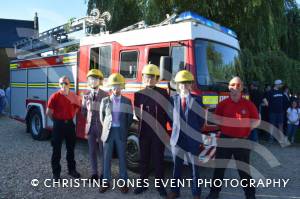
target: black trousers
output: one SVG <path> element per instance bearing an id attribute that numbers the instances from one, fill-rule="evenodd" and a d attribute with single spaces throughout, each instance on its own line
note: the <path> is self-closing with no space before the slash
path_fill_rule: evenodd
<path id="1" fill-rule="evenodd" d="M 228 163 L 232 157 L 237 161 L 243 162 L 244 163 L 248 165 L 244 168 L 243 166 L 244 170 L 239 169 L 239 167 L 237 163 L 238 171 L 241 181 L 243 178 L 243 185 L 246 187 L 243 187 L 246 196 L 254 196 L 255 194 L 255 187 L 250 187 L 249 184 L 251 178 L 250 171 L 249 163 L 250 155 L 250 150 L 245 148 L 227 148 L 217 147 L 216 151 L 216 155 L 215 159 L 218 160 L 223 159 L 222 163 L 217 163 L 214 171 L 213 180 L 218 179 L 223 180 L 224 178 L 224 173 Z M 226 143 L 230 145 L 231 147 L 230 143 L 231 141 L 233 146 L 235 144 L 232 142 L 238 142 L 239 139 L 230 138 L 226 137 L 227 139 Z M 217 194 L 221 191 L 221 187 L 216 187 L 212 186 L 211 191 Z M 221 137 L 224 138 L 224 136 Z"/>
<path id="2" fill-rule="evenodd" d="M 76 139 L 75 126 L 72 120 L 65 121 L 59 120 L 54 120 L 53 123 L 53 130 L 52 135 L 51 142 L 53 149 L 52 157 L 51 160 L 52 170 L 54 175 L 60 175 L 61 169 L 60 161 L 61 157 L 61 150 L 63 141 L 65 140 L 67 153 L 66 156 L 68 166 L 68 170 L 71 171 L 76 169 L 76 163 L 74 157 L 74 151 Z"/>
<path id="3" fill-rule="evenodd" d="M 165 147 L 161 140 L 158 137 L 154 132 L 143 132 L 139 140 L 140 144 L 140 178 L 142 179 L 146 179 L 149 177 L 151 166 L 151 161 L 152 159 L 155 173 L 155 178 L 159 179 L 163 179 L 164 177 L 164 151 Z"/>

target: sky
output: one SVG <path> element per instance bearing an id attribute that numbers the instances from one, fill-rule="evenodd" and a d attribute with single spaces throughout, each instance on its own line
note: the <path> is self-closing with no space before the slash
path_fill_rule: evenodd
<path id="1" fill-rule="evenodd" d="M 1 5 L 0 8 L 0 18 L 10 19 L 33 20 L 35 11 L 38 13 L 39 21 L 39 27 L 40 33 L 48 29 L 67 23 L 69 19 L 73 17 L 80 18 L 86 15 L 87 8 L 87 4 L 88 0 L 7 0 L 0 0 Z"/>
<path id="2" fill-rule="evenodd" d="M 39 17 L 39 25 L 40 33 L 48 29 L 67 23 L 69 19 L 73 17 L 80 18 L 86 15 L 87 5 L 88 0 L 7 0 L 0 0 L 1 5 L 0 8 L 0 18 L 12 19 L 33 20 L 35 11 L 37 12 Z M 297 2 L 300 6 L 300 0 L 297 0 Z"/>

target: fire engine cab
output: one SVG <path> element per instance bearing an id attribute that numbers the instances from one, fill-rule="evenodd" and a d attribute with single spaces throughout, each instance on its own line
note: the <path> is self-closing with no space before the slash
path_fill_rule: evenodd
<path id="1" fill-rule="evenodd" d="M 158 86 L 169 90 L 171 95 L 175 91 L 173 78 L 178 71 L 184 69 L 188 70 L 194 74 L 196 80 L 193 86 L 193 93 L 202 96 L 203 102 L 207 108 L 207 113 L 214 110 L 217 103 L 228 96 L 226 81 L 232 76 L 241 73 L 239 52 L 240 48 L 236 33 L 231 30 L 192 12 L 185 12 L 178 15 L 174 14 L 158 24 L 149 26 L 142 21 L 113 33 L 106 32 L 106 22 L 110 20 L 110 14 L 106 12 L 101 14 L 98 10 L 93 10 L 91 15 L 77 20 L 71 20 L 66 24 L 41 33 L 37 36 L 20 41 L 15 44 L 17 59 L 10 62 L 11 98 L 11 117 L 26 123 L 27 129 L 34 139 L 41 140 L 48 138 L 53 123 L 45 114 L 47 102 L 51 94 L 59 89 L 58 78 L 64 75 L 70 76 L 71 82 L 71 90 L 82 96 L 88 90 L 86 75 L 90 69 L 97 68 L 101 70 L 106 78 L 112 73 L 119 72 L 126 78 L 126 87 L 123 93 L 133 100 L 133 93 L 143 88 L 141 71 L 144 65 L 151 63 L 158 65 L 161 71 L 161 80 Z M 216 143 L 215 139 L 216 126 L 207 118 L 205 130 L 207 145 L 206 149 L 198 157 L 205 162 L 214 156 Z M 138 136 L 134 124 L 128 138 L 128 156 L 129 168 L 137 167 L 139 153 Z M 85 138 L 84 131 L 85 121 L 80 112 L 76 118 L 77 137 Z M 81 31 L 85 34 L 79 39 L 73 39 L 68 36 L 72 33 Z M 108 91 L 104 79 L 103 89 Z M 90 34 L 96 30 L 100 30 L 95 34 Z"/>

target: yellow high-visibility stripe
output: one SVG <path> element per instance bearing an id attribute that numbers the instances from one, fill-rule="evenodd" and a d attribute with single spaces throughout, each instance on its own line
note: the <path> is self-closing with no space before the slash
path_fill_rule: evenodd
<path id="1" fill-rule="evenodd" d="M 71 56 L 67 57 L 64 57 L 63 59 L 63 63 L 67 63 L 76 62 L 77 60 L 77 56 Z"/>
<path id="2" fill-rule="evenodd" d="M 17 64 L 10 64 L 10 69 L 15 69 L 20 65 L 16 63 Z"/>
<path id="3" fill-rule="evenodd" d="M 65 59 L 64 58 L 63 63 L 72 62 L 76 62 L 78 60 L 76 59 Z"/>
<path id="4" fill-rule="evenodd" d="M 39 88 L 46 88 L 46 84 L 28 84 L 24 83 L 26 84 L 15 83 L 11 83 L 11 86 L 14 87 L 24 87 Z M 60 88 L 59 84 L 51 83 L 53 84 L 48 84 L 48 87 L 51 88 Z M 79 86 L 79 89 L 87 89 L 90 87 L 86 86 L 88 85 L 82 86 L 83 85 Z M 72 84 L 71 83 L 70 88 L 75 88 L 75 86 L 76 85 Z M 127 89 L 133 89 L 135 88 L 126 88 Z M 140 90 L 140 88 L 136 88 L 135 89 Z M 104 88 L 102 85 L 101 88 Z"/>
<path id="5" fill-rule="evenodd" d="M 46 83 L 27 83 L 29 84 L 25 83 L 11 83 L 11 87 L 22 87 L 37 88 L 46 88 L 47 83 L 46 85 Z M 59 84 L 57 83 L 48 83 L 48 86 L 50 88 L 59 88 Z M 75 88 L 75 87 L 74 83 L 71 83 L 70 86 L 70 88 Z"/>
<path id="6" fill-rule="evenodd" d="M 48 83 L 48 86 L 59 86 L 59 83 Z"/>
<path id="7" fill-rule="evenodd" d="M 68 56 L 62 58 L 64 59 L 72 59 L 77 58 L 76 54 L 75 56 Z"/>
<path id="8" fill-rule="evenodd" d="M 48 87 L 53 88 L 59 88 L 59 83 L 48 83 Z M 70 86 L 70 88 L 75 88 L 75 84 L 73 83 L 71 83 Z"/>
<path id="9" fill-rule="evenodd" d="M 214 105 L 218 104 L 218 96 L 202 96 L 202 101 L 204 105 Z"/>
<path id="10" fill-rule="evenodd" d="M 25 83 L 11 83 L 11 87 L 27 87 L 27 84 Z"/>
<path id="11" fill-rule="evenodd" d="M 28 83 L 28 86 L 31 87 L 35 86 L 44 87 L 46 86 L 46 83 Z"/>
<path id="12" fill-rule="evenodd" d="M 63 60 L 67 60 L 70 59 L 68 60 L 73 59 L 77 59 L 77 56 L 70 56 L 68 57 L 64 57 Z"/>
<path id="13" fill-rule="evenodd" d="M 48 83 L 48 85 L 54 85 L 59 86 L 59 83 Z M 74 83 L 70 83 L 70 85 L 74 86 Z"/>

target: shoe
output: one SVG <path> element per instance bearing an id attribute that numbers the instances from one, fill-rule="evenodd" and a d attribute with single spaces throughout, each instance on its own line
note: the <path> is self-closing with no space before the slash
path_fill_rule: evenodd
<path id="1" fill-rule="evenodd" d="M 166 197 L 167 195 L 166 189 L 163 187 L 158 187 L 157 190 L 160 196 L 162 197 Z"/>
<path id="2" fill-rule="evenodd" d="M 110 184 L 109 183 L 105 183 L 104 185 L 99 188 L 99 191 L 100 193 L 104 193 L 109 190 L 110 186 Z"/>
<path id="3" fill-rule="evenodd" d="M 218 199 L 219 198 L 219 194 L 218 193 L 210 192 L 208 196 L 207 195 L 206 199 Z"/>
<path id="4" fill-rule="evenodd" d="M 193 196 L 193 199 L 201 199 L 200 196 Z"/>
<path id="5" fill-rule="evenodd" d="M 94 174 L 89 178 L 92 180 L 98 180 L 99 178 L 100 177 L 96 174 Z"/>
<path id="6" fill-rule="evenodd" d="M 174 192 L 171 192 L 167 195 L 167 199 L 175 199 L 179 197 L 179 194 Z"/>
<path id="7" fill-rule="evenodd" d="M 53 178 L 54 182 L 59 182 L 57 181 L 61 180 L 61 178 L 59 174 L 53 174 Z"/>
<path id="8" fill-rule="evenodd" d="M 134 194 L 137 194 L 135 195 L 140 194 L 148 190 L 148 188 L 146 187 L 139 187 L 134 190 Z"/>
<path id="9" fill-rule="evenodd" d="M 255 195 L 251 196 L 246 196 L 246 199 L 256 199 Z"/>
<path id="10" fill-rule="evenodd" d="M 121 193 L 125 194 L 128 193 L 129 189 L 127 186 L 123 186 L 125 187 L 120 187 L 120 189 Z"/>
<path id="11" fill-rule="evenodd" d="M 71 170 L 73 171 L 69 171 L 69 175 L 75 178 L 80 178 L 81 174 L 80 176 L 80 172 L 79 174 L 76 170 Z"/>

